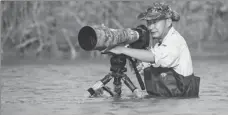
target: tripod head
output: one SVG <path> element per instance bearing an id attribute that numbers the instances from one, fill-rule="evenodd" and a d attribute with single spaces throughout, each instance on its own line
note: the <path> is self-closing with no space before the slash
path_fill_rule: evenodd
<path id="1" fill-rule="evenodd" d="M 112 54 L 112 58 L 111 56 L 110 61 L 111 66 L 110 71 L 117 73 L 123 73 L 127 71 L 127 70 L 126 66 L 125 68 L 126 62 L 127 57 L 125 55 L 119 54 L 121 55 Z"/>

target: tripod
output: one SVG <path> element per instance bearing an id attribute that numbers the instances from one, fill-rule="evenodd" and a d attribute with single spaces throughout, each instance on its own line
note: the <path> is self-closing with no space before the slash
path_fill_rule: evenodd
<path id="1" fill-rule="evenodd" d="M 137 89 L 130 79 L 124 72 L 127 72 L 127 68 L 125 67 L 127 58 L 129 59 L 132 64 L 138 80 L 142 90 L 146 89 L 145 88 L 144 84 L 138 71 L 136 68 L 136 64 L 132 59 L 131 57 L 127 57 L 126 55 L 116 55 L 114 53 L 110 59 L 111 66 L 110 69 L 111 72 L 109 73 L 103 78 L 94 85 L 99 84 L 100 84 L 98 88 L 101 88 L 108 92 L 111 96 L 120 96 L 122 92 L 122 84 L 121 79 L 127 87 L 128 87 L 133 93 L 135 89 Z M 114 92 L 110 90 L 111 89 L 106 86 L 105 86 L 113 77 L 114 79 L 113 83 L 114 85 Z M 91 95 L 91 96 L 95 94 L 97 89 L 97 88 L 95 89 L 92 87 L 87 90 Z"/>

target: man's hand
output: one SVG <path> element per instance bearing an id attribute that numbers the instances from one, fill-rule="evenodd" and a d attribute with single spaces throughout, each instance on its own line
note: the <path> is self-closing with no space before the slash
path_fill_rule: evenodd
<path id="1" fill-rule="evenodd" d="M 151 64 L 151 63 L 144 62 L 140 62 L 137 66 L 137 69 L 142 76 L 144 72 L 144 69 L 152 65 Z"/>
<path id="2" fill-rule="evenodd" d="M 137 68 L 138 72 L 141 74 L 143 74 L 144 66 L 142 63 L 139 63 L 136 68 Z"/>

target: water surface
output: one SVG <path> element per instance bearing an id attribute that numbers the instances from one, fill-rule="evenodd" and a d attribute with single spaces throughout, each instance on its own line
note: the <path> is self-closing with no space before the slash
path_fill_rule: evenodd
<path id="1" fill-rule="evenodd" d="M 158 114 L 181 115 L 226 115 L 228 112 L 228 60 L 224 59 L 194 59 L 194 70 L 196 75 L 201 77 L 200 94 L 199 98 L 182 99 L 174 98 L 149 98 L 137 99 L 133 97 L 129 89 L 125 86 L 123 86 L 123 94 L 121 99 L 114 99 L 107 96 L 95 98 L 84 98 L 85 91 L 97 81 L 104 77 L 109 71 L 109 64 L 107 59 L 105 63 L 98 61 L 96 63 L 92 63 L 93 59 L 89 61 L 77 60 L 73 63 L 68 61 L 48 61 L 41 64 L 40 62 L 26 63 L 23 62 L 15 64 L 5 64 L 1 69 L 0 74 L 2 78 L 2 115 L 149 115 L 153 114 L 160 115 Z M 133 73 L 128 69 L 127 75 L 128 75 L 136 86 L 140 87 Z M 113 82 L 111 81 L 107 84 L 111 87 Z"/>

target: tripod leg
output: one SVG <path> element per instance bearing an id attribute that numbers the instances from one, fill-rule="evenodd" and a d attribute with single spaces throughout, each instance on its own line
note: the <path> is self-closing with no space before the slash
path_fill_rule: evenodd
<path id="1" fill-rule="evenodd" d="M 122 91 L 121 87 L 122 89 L 121 76 L 115 75 L 114 78 L 114 83 L 113 81 L 114 87 L 114 91 L 118 97 L 119 96 L 120 96 L 122 92 Z"/>
<path id="2" fill-rule="evenodd" d="M 106 75 L 102 80 L 101 78 L 101 80 L 96 82 L 93 86 L 94 87 L 92 87 L 87 90 L 90 94 L 91 96 L 95 94 L 96 92 L 95 91 L 101 88 L 109 82 L 112 78 L 111 74 Z"/>
<path id="3" fill-rule="evenodd" d="M 122 77 L 122 79 L 127 87 L 133 92 L 136 88 L 137 89 L 128 76 L 124 74 Z"/>
<path id="4" fill-rule="evenodd" d="M 115 94 L 111 91 L 109 87 L 105 86 L 101 87 L 106 91 L 113 97 L 114 95 Z"/>
<path id="5" fill-rule="evenodd" d="M 137 69 L 135 60 L 134 62 L 132 58 L 129 58 L 130 62 L 131 62 L 136 75 L 136 77 L 142 90 L 146 90 L 145 89 L 144 83 L 140 75 L 138 70 Z"/>
<path id="6" fill-rule="evenodd" d="M 112 75 L 110 74 L 106 75 L 103 79 L 99 80 L 105 85 L 112 79 Z"/>

